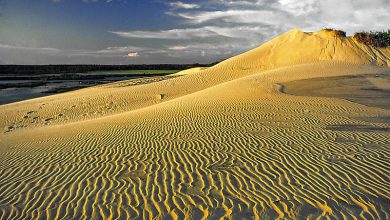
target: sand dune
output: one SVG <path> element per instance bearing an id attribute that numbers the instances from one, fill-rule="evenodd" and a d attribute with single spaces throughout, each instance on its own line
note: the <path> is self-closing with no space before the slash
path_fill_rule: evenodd
<path id="1" fill-rule="evenodd" d="M 292 81 L 329 77 L 365 75 L 390 75 L 390 48 L 377 49 L 363 45 L 350 38 L 342 38 L 327 30 L 308 34 L 294 29 L 253 50 L 206 69 L 189 70 L 174 78 L 152 83 L 132 86 L 126 81 L 0 106 L 0 124 L 4 131 L 0 136 L 0 219 L 58 218 L 63 219 L 137 218 L 156 219 L 213 219 L 217 218 L 250 219 L 296 219 L 321 217 L 343 219 L 390 219 L 390 189 L 390 110 L 332 97 L 297 96 L 283 93 L 283 86 Z M 385 89 L 382 82 L 374 79 L 375 83 Z"/>

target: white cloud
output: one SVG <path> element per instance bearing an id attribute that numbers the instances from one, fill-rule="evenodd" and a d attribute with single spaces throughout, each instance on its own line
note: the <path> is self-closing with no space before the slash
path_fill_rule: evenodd
<path id="1" fill-rule="evenodd" d="M 389 28 L 390 12 L 390 0 L 326 0 L 322 1 L 312 0 L 289 0 L 269 1 L 265 0 L 249 1 L 240 1 L 214 0 L 214 4 L 224 5 L 224 9 L 204 10 L 199 10 L 188 12 L 167 12 L 168 15 L 175 16 L 181 18 L 190 25 L 207 25 L 214 24 L 223 27 L 229 27 L 233 24 L 254 25 L 260 27 L 269 29 L 272 34 L 274 29 L 280 33 L 293 28 L 299 28 L 304 30 L 315 31 L 327 26 L 343 29 L 350 33 L 362 30 L 379 30 Z"/>
<path id="2" fill-rule="evenodd" d="M 200 5 L 192 3 L 184 3 L 180 1 L 175 1 L 177 2 L 173 2 L 167 3 L 170 7 L 178 9 L 196 9 L 200 8 Z"/>
<path id="3" fill-rule="evenodd" d="M 130 54 L 129 52 L 127 56 L 130 57 L 135 57 L 139 56 L 138 52 L 130 52 Z"/>
<path id="4" fill-rule="evenodd" d="M 61 50 L 56 48 L 49 48 L 31 47 L 27 47 L 23 46 L 13 45 L 0 44 L 0 49 L 6 49 L 23 50 L 27 50 L 41 52 L 61 52 Z"/>
<path id="5" fill-rule="evenodd" d="M 123 57 L 130 56 L 134 57 L 139 56 L 139 51 L 145 51 L 145 48 L 127 46 L 123 47 L 108 47 L 104 49 L 100 50 L 86 50 L 82 49 L 76 50 L 71 50 L 52 48 L 44 48 L 30 47 L 10 45 L 0 44 L 0 55 L 2 50 L 3 51 L 7 52 L 12 51 L 23 51 L 23 53 L 28 53 L 43 54 L 52 55 L 52 54 L 65 56 L 68 57 L 112 57 L 110 58 L 119 57 Z"/>
<path id="6" fill-rule="evenodd" d="M 279 0 L 279 4 L 281 5 L 281 9 L 284 10 L 285 10 L 293 15 L 298 16 L 299 16 L 312 13 L 313 12 L 320 12 L 319 3 L 321 2 L 317 0 Z"/>
<path id="7" fill-rule="evenodd" d="M 153 31 L 137 31 L 121 32 L 117 32 L 113 31 L 110 33 L 112 33 L 125 38 L 131 38 L 154 39 L 184 39 L 201 38 L 217 36 L 218 34 L 213 31 L 213 28 L 207 27 L 203 27 L 201 28 L 196 28 L 174 29 L 169 30 Z"/>
<path id="8" fill-rule="evenodd" d="M 248 6 L 252 7 L 254 6 L 263 5 L 265 1 L 261 0 L 226 0 L 212 0 L 211 2 L 215 4 L 223 5 L 231 7 L 240 6 Z"/>
<path id="9" fill-rule="evenodd" d="M 169 47 L 167 48 L 170 50 L 184 50 L 190 48 L 188 46 L 176 45 L 175 46 Z"/>
<path id="10" fill-rule="evenodd" d="M 276 17 L 277 13 L 275 11 L 267 10 L 229 10 L 223 11 L 206 11 L 200 12 L 182 13 L 178 13 L 168 12 L 169 15 L 177 16 L 186 19 L 189 23 L 199 24 L 208 22 L 213 21 L 221 21 L 227 23 L 241 23 L 250 24 L 263 23 L 267 21 L 277 22 L 278 17 Z"/>
<path id="11" fill-rule="evenodd" d="M 108 47 L 102 50 L 92 51 L 86 51 L 87 54 L 87 52 L 103 54 L 124 53 L 128 53 L 130 52 L 143 50 L 143 48 L 139 47 L 128 46 L 125 46 L 121 47 Z"/>

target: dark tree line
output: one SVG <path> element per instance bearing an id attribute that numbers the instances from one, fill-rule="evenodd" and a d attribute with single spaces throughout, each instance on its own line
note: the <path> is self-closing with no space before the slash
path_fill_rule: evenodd
<path id="1" fill-rule="evenodd" d="M 76 73 L 82 73 L 94 71 L 99 71 L 134 70 L 182 70 L 195 67 L 207 67 L 213 65 L 217 63 L 209 64 L 200 64 L 196 63 L 194 64 L 156 64 L 148 65 L 150 64 L 132 65 L 0 65 L 0 74 L 5 75 L 15 75 L 38 74 L 53 74 Z"/>

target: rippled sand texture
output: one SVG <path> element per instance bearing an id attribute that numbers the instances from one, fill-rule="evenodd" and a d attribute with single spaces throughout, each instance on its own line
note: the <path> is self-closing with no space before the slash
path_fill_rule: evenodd
<path id="1" fill-rule="evenodd" d="M 137 219 L 214 219 L 218 218 L 249 219 L 295 219 L 324 217 L 336 219 L 390 219 L 390 110 L 355 103 L 344 99 L 327 97 L 297 96 L 282 93 L 284 83 L 312 78 L 352 75 L 389 75 L 389 49 L 366 48 L 350 38 L 343 39 L 326 32 L 308 33 L 293 30 L 254 50 L 207 69 L 195 69 L 182 76 L 148 84 L 131 86 L 132 82 L 121 82 L 0 106 L 0 126 L 5 129 L 0 136 L 0 219 L 31 219 L 39 218 L 62 219 Z M 288 45 L 307 46 L 306 50 L 313 50 L 312 55 L 289 55 Z M 321 51 L 324 45 L 335 45 L 333 52 Z M 284 62 L 280 57 L 281 50 L 286 51 Z M 318 51 L 325 57 L 315 56 Z"/>

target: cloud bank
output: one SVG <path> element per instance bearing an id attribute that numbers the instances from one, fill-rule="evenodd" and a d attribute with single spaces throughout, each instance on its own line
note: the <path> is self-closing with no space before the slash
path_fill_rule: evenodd
<path id="1" fill-rule="evenodd" d="M 163 5 L 163 15 L 177 21 L 166 25 L 167 28 L 149 29 L 147 27 L 130 30 L 106 30 L 113 39 L 118 39 L 118 43 L 98 50 L 60 50 L 53 48 L 26 48 L 14 46 L 13 51 L 28 51 L 27 54 L 35 52 L 44 55 L 62 58 L 68 62 L 73 62 L 82 58 L 82 62 L 101 63 L 124 63 L 128 62 L 151 63 L 190 63 L 201 62 L 205 63 L 227 58 L 241 53 L 257 46 L 290 29 L 297 28 L 307 31 L 316 31 L 322 28 L 327 27 L 345 30 L 349 34 L 364 30 L 382 30 L 390 28 L 390 0 L 277 0 L 200 0 L 195 3 L 191 1 L 161 1 L 157 4 Z M 0 56 L 13 48 L 0 45 Z M 86 2 L 116 2 L 109 0 L 79 0 Z M 60 3 L 60 0 L 52 0 Z"/>
<path id="2" fill-rule="evenodd" d="M 220 59 L 240 53 L 256 46 L 290 29 L 297 28 L 307 31 L 316 31 L 325 27 L 331 27 L 345 30 L 349 34 L 364 30 L 381 30 L 389 28 L 390 14 L 390 0 L 326 0 L 322 1 L 314 0 L 281 0 L 277 1 L 265 0 L 242 0 L 238 1 L 224 0 L 213 0 L 190 6 L 180 2 L 173 2 L 169 4 L 173 10 L 166 10 L 166 14 L 178 19 L 185 24 L 185 28 L 180 28 L 150 31 L 115 31 L 111 33 L 124 38 L 147 38 L 161 41 L 161 49 L 167 46 L 162 42 L 167 39 L 180 41 L 180 47 L 173 45 L 168 45 L 168 50 L 174 48 L 187 53 L 186 55 L 194 57 L 205 53 L 211 59 Z M 187 10 L 176 10 L 181 8 Z M 170 44 L 177 44 L 175 41 Z"/>

